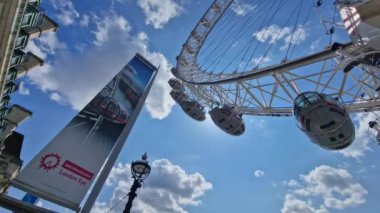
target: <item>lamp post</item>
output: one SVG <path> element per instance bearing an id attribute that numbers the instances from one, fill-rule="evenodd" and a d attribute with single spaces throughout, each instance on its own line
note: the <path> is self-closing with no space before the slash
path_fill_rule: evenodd
<path id="1" fill-rule="evenodd" d="M 130 213 L 130 212 L 134 198 L 137 196 L 136 191 L 137 189 L 141 187 L 143 182 L 148 176 L 150 174 L 151 168 L 148 163 L 147 159 L 148 157 L 146 153 L 142 155 L 142 159 L 131 163 L 131 169 L 132 177 L 134 180 L 129 193 L 128 194 L 128 202 L 127 202 L 124 210 L 123 213 Z"/>

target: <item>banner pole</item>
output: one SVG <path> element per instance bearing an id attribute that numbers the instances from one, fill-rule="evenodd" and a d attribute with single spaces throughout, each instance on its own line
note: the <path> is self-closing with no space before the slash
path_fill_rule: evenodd
<path id="1" fill-rule="evenodd" d="M 83 213 L 89 213 L 91 210 L 110 172 L 125 143 L 128 136 L 143 106 L 148 95 L 155 78 L 159 70 L 159 67 L 151 79 L 146 90 L 143 95 L 138 104 L 136 108 L 138 113 L 136 113 L 129 119 L 128 124 L 127 131 L 123 132 L 123 133 L 119 138 L 104 165 L 102 170 L 100 172 L 98 177 L 95 182 L 93 187 L 89 194 L 89 195 L 80 212 Z"/>

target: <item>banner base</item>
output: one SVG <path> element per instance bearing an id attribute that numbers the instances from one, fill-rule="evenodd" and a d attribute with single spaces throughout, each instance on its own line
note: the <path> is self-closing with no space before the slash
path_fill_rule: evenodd
<path id="1" fill-rule="evenodd" d="M 57 204 L 75 211 L 78 212 L 80 211 L 80 207 L 76 204 L 66 200 L 64 198 L 60 198 L 55 196 L 51 194 L 42 192 L 40 189 L 37 189 L 32 186 L 26 184 L 22 182 L 20 182 L 16 179 L 14 179 L 11 183 L 11 185 L 17 188 L 32 194 L 36 196 L 52 202 Z"/>
<path id="2" fill-rule="evenodd" d="M 59 213 L 54 211 L 53 211 L 27 203 L 9 196 L 4 194 L 0 195 L 0 206 L 14 212 L 19 212 L 38 213 Z"/>

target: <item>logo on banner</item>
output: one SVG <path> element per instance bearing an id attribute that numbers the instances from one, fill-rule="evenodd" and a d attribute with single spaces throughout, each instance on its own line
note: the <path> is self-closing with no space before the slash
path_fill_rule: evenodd
<path id="1" fill-rule="evenodd" d="M 64 177 L 69 179 L 80 184 L 81 185 L 86 185 L 88 181 L 89 181 L 93 178 L 94 174 L 93 173 L 74 163 L 68 160 L 65 160 L 61 167 L 60 165 L 62 156 L 61 156 L 57 153 L 50 153 L 41 157 L 40 161 L 40 165 L 39 168 L 45 170 L 45 172 L 48 172 L 57 168 L 60 166 L 59 174 Z"/>
<path id="2" fill-rule="evenodd" d="M 59 163 L 60 163 L 61 157 L 58 153 L 50 153 L 41 157 L 39 169 L 43 169 L 47 172 L 54 169 L 58 167 Z"/>

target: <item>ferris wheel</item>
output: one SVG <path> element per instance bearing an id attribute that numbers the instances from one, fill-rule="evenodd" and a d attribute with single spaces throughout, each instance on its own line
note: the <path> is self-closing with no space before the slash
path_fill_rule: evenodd
<path id="1" fill-rule="evenodd" d="M 309 137 L 314 142 L 328 149 L 339 149 L 347 147 L 354 140 L 354 127 L 348 113 L 373 111 L 380 109 L 380 23 L 380 2 L 375 0 L 317 0 L 313 1 L 295 0 L 215 0 L 203 15 L 190 34 L 177 58 L 177 66 L 171 70 L 176 78 L 169 81 L 173 89 L 171 95 L 189 116 L 200 121 L 205 119 L 204 112 L 207 107 L 214 123 L 226 132 L 236 136 L 242 134 L 245 129 L 242 115 L 275 116 L 295 116 L 299 126 Z"/>

